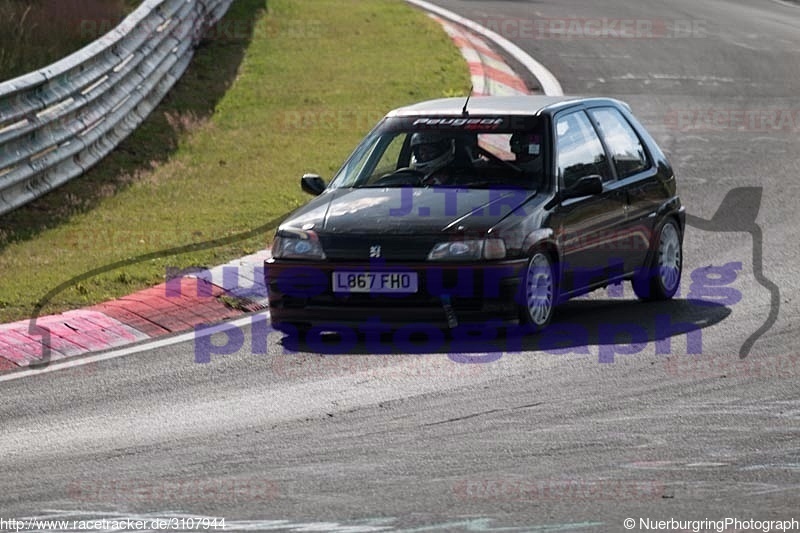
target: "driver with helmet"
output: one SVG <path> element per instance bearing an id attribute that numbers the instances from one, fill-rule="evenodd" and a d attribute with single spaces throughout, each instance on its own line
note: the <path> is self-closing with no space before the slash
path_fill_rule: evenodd
<path id="1" fill-rule="evenodd" d="M 543 171 L 542 152 L 542 136 L 536 133 L 526 132 L 516 132 L 511 137 L 509 142 L 511 151 L 515 154 L 516 158 L 514 164 L 526 175 L 533 175 L 539 179 Z"/>
<path id="2" fill-rule="evenodd" d="M 423 173 L 422 182 L 427 185 L 445 184 L 449 180 L 449 176 L 441 171 L 455 160 L 456 148 L 455 139 L 437 132 L 417 132 L 412 135 L 410 142 L 410 147 L 413 155 L 410 167 Z"/>

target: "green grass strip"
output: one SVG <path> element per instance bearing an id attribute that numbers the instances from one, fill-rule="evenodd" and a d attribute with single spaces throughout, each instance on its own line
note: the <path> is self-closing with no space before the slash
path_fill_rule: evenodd
<path id="1" fill-rule="evenodd" d="M 213 266 L 266 247 L 273 235 L 267 231 L 243 240 L 237 237 L 280 217 L 309 199 L 299 189 L 299 177 L 305 172 L 317 172 L 329 179 L 361 138 L 388 109 L 430 98 L 467 93 L 470 77 L 461 56 L 437 24 L 399 0 L 268 0 L 236 0 L 228 14 L 199 50 L 187 74 L 143 126 L 94 170 L 41 199 L 0 219 L 0 323 L 27 318 L 44 295 L 63 283 L 69 287 L 55 295 L 40 313 L 49 314 L 118 297 L 163 281 L 169 267 Z M 125 265 L 71 284 L 70 280 L 113 263 Z M 189 249 L 195 243 L 200 250 L 176 254 L 159 254 L 162 250 Z M 203 246 L 211 240 L 225 244 Z"/>

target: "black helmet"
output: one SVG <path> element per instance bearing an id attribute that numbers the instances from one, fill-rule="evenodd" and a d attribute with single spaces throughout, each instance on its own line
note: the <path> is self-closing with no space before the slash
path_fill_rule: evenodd
<path id="1" fill-rule="evenodd" d="M 535 158 L 541 155 L 541 135 L 524 132 L 516 132 L 511 137 L 509 142 L 511 151 L 519 157 L 520 156 L 527 158 Z"/>
<path id="2" fill-rule="evenodd" d="M 452 161 L 455 154 L 455 141 L 451 138 L 438 133 L 428 132 L 417 132 L 412 135 L 410 145 L 414 157 L 411 166 L 414 169 L 429 173 L 440 169 Z"/>

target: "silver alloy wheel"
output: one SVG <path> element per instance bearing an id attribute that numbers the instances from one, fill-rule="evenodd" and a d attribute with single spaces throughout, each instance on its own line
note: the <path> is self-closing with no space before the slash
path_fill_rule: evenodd
<path id="1" fill-rule="evenodd" d="M 675 290 L 679 281 L 681 266 L 681 247 L 680 238 L 674 224 L 670 221 L 663 226 L 661 233 L 658 254 L 658 270 L 661 283 L 665 291 L 669 293 Z"/>
<path id="2" fill-rule="evenodd" d="M 541 252 L 537 252 L 529 262 L 525 280 L 526 286 L 526 304 L 530 321 L 537 326 L 543 326 L 547 324 L 552 313 L 554 301 L 554 284 L 552 270 L 549 258 Z"/>

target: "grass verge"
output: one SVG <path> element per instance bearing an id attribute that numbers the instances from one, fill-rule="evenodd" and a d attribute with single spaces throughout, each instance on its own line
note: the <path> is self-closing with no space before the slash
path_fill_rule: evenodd
<path id="1" fill-rule="evenodd" d="M 308 201 L 299 188 L 299 176 L 308 170 L 330 177 L 354 146 L 388 109 L 428 98 L 467 93 L 470 77 L 461 56 L 437 24 L 421 13 L 396 0 L 313 0 L 269 0 L 268 10 L 264 0 L 238 0 L 201 48 L 188 72 L 153 115 L 118 150 L 89 173 L 28 206 L 0 218 L 0 323 L 28 317 L 35 305 L 49 290 L 94 269 L 129 259 L 129 264 L 73 283 L 55 296 L 40 314 L 48 314 L 111 299 L 163 281 L 169 268 L 212 266 L 263 248 L 272 236 L 266 232 L 243 240 L 236 238 Z M 168 254 L 160 251 L 227 238 L 226 244 L 188 253 Z M 146 261 L 135 259 L 151 253 Z"/>

